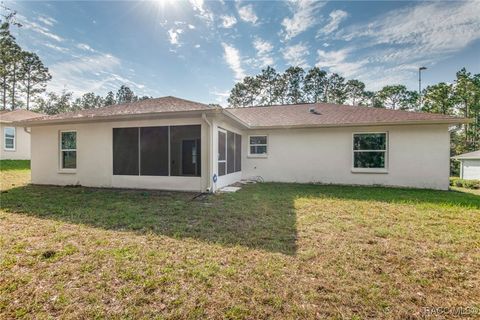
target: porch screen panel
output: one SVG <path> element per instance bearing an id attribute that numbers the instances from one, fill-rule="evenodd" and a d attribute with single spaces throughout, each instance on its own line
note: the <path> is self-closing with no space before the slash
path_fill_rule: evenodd
<path id="1" fill-rule="evenodd" d="M 233 132 L 227 131 L 227 173 L 229 174 L 235 172 L 235 135 Z"/>
<path id="2" fill-rule="evenodd" d="M 163 126 L 159 127 L 144 127 L 140 128 L 140 175 L 157 176 L 168 176 L 168 161 L 169 157 L 168 152 L 168 126 Z"/>
<path id="3" fill-rule="evenodd" d="M 226 133 L 219 131 L 218 134 L 218 172 L 219 176 L 222 176 L 226 174 Z"/>
<path id="4" fill-rule="evenodd" d="M 139 128 L 113 128 L 113 175 L 139 175 Z"/>
<path id="5" fill-rule="evenodd" d="M 235 172 L 237 172 L 241 171 L 241 145 L 242 147 L 241 140 L 241 135 L 237 134 L 235 134 Z"/>

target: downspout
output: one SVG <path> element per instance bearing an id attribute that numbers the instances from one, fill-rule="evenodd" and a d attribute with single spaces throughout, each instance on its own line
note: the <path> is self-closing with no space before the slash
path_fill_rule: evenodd
<path id="1" fill-rule="evenodd" d="M 31 134 L 31 130 L 32 129 L 28 130 L 30 128 L 26 127 L 23 127 L 24 131 L 29 134 Z"/>
<path id="2" fill-rule="evenodd" d="M 214 161 L 212 156 L 213 144 L 213 129 L 212 124 L 208 119 L 205 113 L 202 113 L 202 119 L 208 124 L 209 128 L 209 146 L 208 159 L 209 157 L 208 166 L 208 172 L 207 179 L 208 177 L 207 190 L 208 192 L 213 193 L 212 177 L 211 176 L 213 172 L 212 167 L 213 161 Z"/>

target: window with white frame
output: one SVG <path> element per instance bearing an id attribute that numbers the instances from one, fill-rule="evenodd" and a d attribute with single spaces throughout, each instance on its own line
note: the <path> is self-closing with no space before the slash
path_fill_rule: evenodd
<path id="1" fill-rule="evenodd" d="M 16 131 L 15 127 L 5 127 L 4 130 L 4 149 L 7 150 L 15 150 L 15 141 Z"/>
<path id="2" fill-rule="evenodd" d="M 77 165 L 77 161 L 76 131 L 60 131 L 60 163 L 61 169 L 76 169 Z"/>
<path id="3" fill-rule="evenodd" d="M 265 156 L 267 155 L 268 143 L 268 139 L 266 135 L 258 135 L 252 136 L 254 135 L 250 136 L 249 137 L 249 155 L 254 156 Z"/>
<path id="4" fill-rule="evenodd" d="M 353 169 L 385 169 L 387 165 L 387 133 L 383 132 L 379 133 L 357 133 L 353 134 Z"/>

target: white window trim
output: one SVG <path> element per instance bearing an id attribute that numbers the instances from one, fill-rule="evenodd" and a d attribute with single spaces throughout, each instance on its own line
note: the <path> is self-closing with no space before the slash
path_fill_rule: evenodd
<path id="1" fill-rule="evenodd" d="M 62 159 L 62 153 L 65 151 L 76 151 L 77 153 L 77 159 L 78 161 L 78 135 L 77 130 L 60 130 L 59 133 L 59 144 L 58 161 L 59 159 L 58 166 L 58 172 L 61 173 L 75 173 L 77 172 L 77 168 L 74 169 L 70 168 L 63 168 Z M 69 132 L 75 132 L 76 134 L 76 149 L 62 149 L 62 133 L 66 133 Z M 78 162 L 77 160 L 76 163 L 76 167 L 78 167 Z"/>
<path id="2" fill-rule="evenodd" d="M 3 133 L 3 135 L 4 151 L 8 151 L 13 152 L 11 151 L 16 151 L 16 127 L 5 127 Z M 6 134 L 6 130 L 9 129 L 13 129 L 14 131 L 13 144 L 13 148 L 7 148 L 6 145 L 6 141 L 7 139 Z"/>
<path id="3" fill-rule="evenodd" d="M 248 138 L 248 157 L 251 158 L 266 158 L 268 157 L 269 149 L 268 143 L 269 141 L 269 136 L 265 134 L 257 134 L 253 135 L 249 135 Z M 251 146 L 264 146 L 266 147 L 267 152 L 263 154 L 252 154 L 251 151 Z M 253 145 L 250 143 L 251 139 L 250 138 L 252 137 L 266 137 L 266 144 L 253 144 Z"/>
<path id="4" fill-rule="evenodd" d="M 387 131 L 376 131 L 372 132 L 352 132 L 351 144 L 352 156 L 351 161 L 352 159 L 351 172 L 354 173 L 375 173 L 384 174 L 388 173 L 389 159 L 389 135 Z M 384 150 L 354 150 L 354 137 L 359 134 L 385 134 L 386 138 L 386 145 Z M 385 168 L 358 168 L 354 167 L 354 158 L 355 152 L 385 152 Z"/>

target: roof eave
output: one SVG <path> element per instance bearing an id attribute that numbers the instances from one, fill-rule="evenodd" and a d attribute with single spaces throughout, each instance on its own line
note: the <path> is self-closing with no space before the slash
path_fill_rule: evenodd
<path id="1" fill-rule="evenodd" d="M 50 119 L 26 121 L 17 121 L 13 123 L 17 126 L 23 126 L 27 127 L 38 126 L 68 124 L 81 123 L 104 122 L 120 121 L 137 120 L 143 120 L 155 118 L 164 118 L 168 117 L 183 116 L 181 117 L 192 115 L 192 116 L 199 115 L 205 113 L 209 114 L 213 113 L 217 113 L 220 111 L 217 109 L 206 109 L 204 110 L 192 110 L 184 111 L 162 112 L 156 112 L 137 114 L 114 115 L 110 116 L 97 116 L 83 117 L 63 119 Z"/>
<path id="2" fill-rule="evenodd" d="M 357 127 L 370 126 L 368 127 L 377 126 L 383 126 L 406 125 L 425 125 L 446 124 L 453 125 L 465 123 L 472 123 L 471 119 L 464 119 L 467 121 L 463 121 L 462 119 L 447 119 L 443 120 L 416 120 L 404 121 L 382 122 L 356 123 L 330 124 L 310 124 L 288 125 L 264 126 L 260 126 L 248 125 L 248 129 L 273 129 L 308 128 L 321 128 L 344 127 Z"/>

